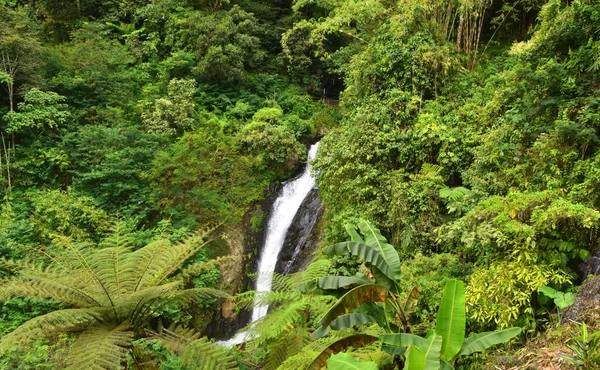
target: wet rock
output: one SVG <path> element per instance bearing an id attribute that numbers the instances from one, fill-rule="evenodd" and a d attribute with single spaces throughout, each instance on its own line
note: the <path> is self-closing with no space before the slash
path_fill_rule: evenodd
<path id="1" fill-rule="evenodd" d="M 578 272 L 582 281 L 586 279 L 588 275 L 600 275 L 600 249 L 591 254 L 590 258 L 582 262 L 578 266 Z"/>
<path id="2" fill-rule="evenodd" d="M 312 260 L 312 254 L 317 247 L 318 237 L 317 227 L 323 212 L 323 206 L 319 197 L 319 193 L 317 188 L 313 188 L 304 200 L 293 220 L 292 224 L 288 230 L 275 270 L 278 273 L 287 274 L 303 270 Z"/>
<path id="3" fill-rule="evenodd" d="M 271 211 L 279 190 L 279 184 L 273 182 L 266 191 L 266 196 L 263 202 L 258 205 L 244 216 L 243 223 L 244 230 L 242 240 L 244 252 L 242 270 L 240 275 L 238 281 L 229 283 L 234 287 L 233 291 L 229 291 L 230 295 L 234 295 L 238 292 L 242 292 L 255 289 L 255 281 L 249 276 L 257 272 L 259 248 L 264 244 L 268 215 Z M 247 310 L 239 312 L 231 310 L 230 303 L 226 300 L 221 300 L 221 315 L 215 316 L 210 322 L 204 330 L 204 335 L 219 340 L 227 339 L 249 323 L 251 319 L 251 311 Z M 258 227 L 251 226 L 257 222 L 253 220 L 260 220 Z"/>
<path id="4" fill-rule="evenodd" d="M 565 309 L 563 313 L 563 322 L 570 321 L 580 322 L 584 321 L 590 324 L 597 322 L 600 318 L 600 276 L 596 276 L 586 282 L 580 287 L 576 296 L 575 304 Z"/>

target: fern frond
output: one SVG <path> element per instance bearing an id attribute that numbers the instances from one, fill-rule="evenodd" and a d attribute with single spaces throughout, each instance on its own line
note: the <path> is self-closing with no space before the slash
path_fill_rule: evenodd
<path id="1" fill-rule="evenodd" d="M 190 289 L 180 290 L 173 293 L 171 297 L 174 300 L 185 303 L 191 301 L 199 302 L 206 299 L 213 298 L 222 298 L 224 299 L 233 300 L 232 296 L 225 292 L 220 290 L 208 288 L 192 288 Z"/>
<path id="2" fill-rule="evenodd" d="M 330 259 L 321 259 L 313 262 L 303 271 L 290 275 L 293 280 L 293 287 L 296 288 L 301 285 L 308 283 L 310 281 L 315 281 L 319 278 L 323 277 L 328 276 L 332 263 Z"/>
<path id="3" fill-rule="evenodd" d="M 309 343 L 310 339 L 308 332 L 304 329 L 294 329 L 285 336 L 277 340 L 274 344 L 269 347 L 269 355 L 264 366 L 264 370 L 276 370 L 286 359 L 299 353 L 305 345 Z"/>
<path id="4" fill-rule="evenodd" d="M 116 296 L 126 291 L 128 284 L 125 280 L 132 277 L 127 270 L 126 260 L 132 251 L 133 238 L 129 230 L 125 227 L 124 222 L 120 220 L 116 220 L 111 226 L 110 231 L 110 235 L 102 241 L 99 245 L 101 249 L 94 253 L 92 258 L 90 258 L 90 264 L 101 282 L 106 286 L 111 288 L 111 295 Z"/>
<path id="5" fill-rule="evenodd" d="M 270 305 L 276 305 L 285 302 L 291 301 L 299 298 L 299 295 L 293 292 L 269 291 L 248 291 L 243 293 L 236 295 L 235 300 L 236 306 L 241 309 L 248 310 L 261 306 Z"/>
<path id="6" fill-rule="evenodd" d="M 250 324 L 247 329 L 253 339 L 252 345 L 257 347 L 266 341 L 279 336 L 284 332 L 292 329 L 300 323 L 306 322 L 306 318 L 304 314 L 308 302 L 302 298 L 298 300 L 290 302 L 283 306 L 277 308 L 270 312 L 263 318 Z"/>
<path id="7" fill-rule="evenodd" d="M 445 187 L 439 190 L 439 195 L 442 199 L 446 199 L 452 201 L 457 201 L 461 199 L 467 194 L 471 192 L 470 190 L 464 187 L 455 187 L 451 188 Z"/>
<path id="8" fill-rule="evenodd" d="M 163 245 L 153 244 L 132 253 L 132 257 L 128 264 L 130 269 L 137 267 L 140 272 L 137 276 L 135 290 L 139 290 L 149 286 L 160 284 L 177 270 L 181 265 L 205 246 L 213 240 L 207 238 L 208 234 L 216 228 L 212 228 L 202 230 L 196 233 L 179 243 L 165 247 L 163 240 Z"/>
<path id="9" fill-rule="evenodd" d="M 207 338 L 202 338 L 193 341 L 186 346 L 181 353 L 180 359 L 184 365 L 194 369 L 213 370 L 227 370 L 238 369 L 237 365 L 235 361 L 224 347 L 216 345 L 208 340 Z"/>
<path id="10" fill-rule="evenodd" d="M 93 323 L 103 322 L 113 312 L 109 309 L 91 308 L 89 309 L 66 309 L 52 312 L 32 319 L 26 322 L 10 333 L 4 336 L 0 341 L 0 352 L 4 352 L 11 349 L 16 346 L 25 346 L 37 340 L 56 333 L 81 330 L 87 327 Z"/>
<path id="11" fill-rule="evenodd" d="M 100 305 L 96 298 L 90 295 L 79 287 L 75 285 L 70 281 L 63 282 L 65 279 L 46 277 L 41 274 L 38 276 L 32 276 L 27 280 L 15 279 L 3 282 L 0 286 L 0 299 L 7 299 L 13 297 L 23 297 L 28 296 L 49 298 L 60 301 L 69 305 L 76 306 L 82 308 L 96 306 Z"/>
<path id="12" fill-rule="evenodd" d="M 124 361 L 131 347 L 134 337 L 131 324 L 124 323 L 115 327 L 102 325 L 94 326 L 84 331 L 76 341 L 70 350 L 68 368 L 70 370 L 108 370 L 121 369 Z"/>
<path id="13" fill-rule="evenodd" d="M 427 163 L 423 163 L 420 173 L 425 176 L 439 176 L 443 169 L 440 165 Z"/>
<path id="14" fill-rule="evenodd" d="M 165 239 L 161 239 L 152 242 L 144 247 L 131 253 L 128 257 L 127 264 L 123 267 L 132 277 L 127 287 L 128 292 L 135 291 L 143 289 L 143 285 L 152 285 L 147 283 L 147 280 L 151 279 L 155 272 L 154 261 L 159 259 L 161 252 L 162 251 L 170 247 L 170 242 Z"/>
<path id="15" fill-rule="evenodd" d="M 173 324 L 167 328 L 162 328 L 160 333 L 149 330 L 146 330 L 146 334 L 150 337 L 154 339 L 158 339 L 164 342 L 169 348 L 175 352 L 180 352 L 184 349 L 185 345 L 199 338 L 201 334 L 192 329 L 186 328 L 179 325 Z"/>
<path id="16" fill-rule="evenodd" d="M 308 368 L 320 354 L 330 346 L 338 341 L 351 336 L 353 333 L 342 331 L 334 331 L 329 336 L 309 343 L 308 345 L 304 346 L 300 352 L 286 359 L 276 370 L 286 370 L 290 369 L 299 370 L 304 370 Z"/>
<path id="17" fill-rule="evenodd" d="M 62 240 L 62 245 L 64 249 L 60 254 L 55 254 L 53 259 L 54 265 L 50 267 L 62 269 L 64 274 L 71 277 L 74 275 L 80 275 L 85 283 L 90 285 L 89 289 L 98 292 L 108 301 L 111 306 L 114 306 L 114 287 L 108 282 L 103 280 L 99 274 L 94 270 L 97 266 L 96 259 L 102 259 L 102 255 L 98 253 L 86 243 L 75 243 L 67 237 L 57 236 L 58 239 Z"/>
<path id="18" fill-rule="evenodd" d="M 283 275 L 276 273 L 270 274 L 262 274 L 260 280 L 267 280 L 267 279 L 272 281 L 272 289 L 278 291 L 292 291 L 293 281 L 289 276 Z"/>

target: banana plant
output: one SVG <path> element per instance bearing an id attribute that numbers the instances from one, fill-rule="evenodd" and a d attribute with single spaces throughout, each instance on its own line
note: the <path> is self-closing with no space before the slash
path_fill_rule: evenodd
<path id="1" fill-rule="evenodd" d="M 465 339 L 466 318 L 464 282 L 457 280 L 450 280 L 445 287 L 437 317 L 435 330 L 428 333 L 426 338 L 407 333 L 384 334 L 381 338 L 383 344 L 382 348 L 390 353 L 395 354 L 402 348 L 406 348 L 404 370 L 449 370 L 454 369 L 452 365 L 457 357 L 469 355 L 476 352 L 482 352 L 494 345 L 506 342 L 520 333 L 521 329 L 517 327 L 496 331 L 473 334 Z"/>
<path id="2" fill-rule="evenodd" d="M 350 369 L 359 370 L 378 370 L 377 364 L 373 362 L 364 362 L 358 361 L 350 355 L 345 353 L 340 353 L 330 357 L 327 363 L 327 370 L 346 370 Z"/>
<path id="3" fill-rule="evenodd" d="M 394 247 L 387 243 L 386 239 L 377 228 L 367 221 L 361 220 L 356 227 L 352 225 L 346 225 L 346 230 L 350 237 L 350 241 L 335 244 L 322 250 L 328 256 L 336 255 L 340 256 L 351 255 L 361 257 L 373 278 L 359 275 L 353 277 L 339 276 L 331 276 L 319 278 L 316 282 L 316 286 L 321 289 L 339 289 L 354 286 L 338 300 L 334 306 L 321 318 L 320 323 L 321 327 L 313 333 L 313 338 L 319 338 L 327 334 L 330 329 L 338 330 L 368 323 L 376 323 L 388 332 L 408 331 L 408 317 L 420 292 L 419 288 L 415 287 L 405 294 L 400 294 L 400 260 Z"/>

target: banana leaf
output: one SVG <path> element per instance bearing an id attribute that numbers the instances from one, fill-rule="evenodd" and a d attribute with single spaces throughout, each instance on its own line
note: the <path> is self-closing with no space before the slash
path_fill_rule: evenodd
<path id="1" fill-rule="evenodd" d="M 335 244 L 324 249 L 324 253 L 328 255 L 354 255 L 359 256 L 364 259 L 367 263 L 378 267 L 387 277 L 393 281 L 399 281 L 401 276 L 400 271 L 400 261 L 397 253 L 394 247 L 390 245 L 380 231 L 367 221 L 361 220 L 358 225 L 358 227 L 364 236 L 364 240 L 357 234 L 355 229 L 348 225 L 346 229 L 350 236 L 352 241 Z"/>
<path id="2" fill-rule="evenodd" d="M 323 327 L 328 326 L 334 320 L 341 315 L 348 313 L 356 309 L 366 302 L 385 302 L 389 295 L 389 291 L 384 287 L 374 284 L 370 284 L 368 285 L 362 285 L 354 288 L 340 298 L 336 303 L 323 317 L 320 322 Z"/>
<path id="3" fill-rule="evenodd" d="M 436 334 L 432 334 L 427 340 L 426 346 L 427 347 L 423 348 L 426 357 L 426 361 L 425 370 L 439 370 L 440 366 L 440 356 L 442 344 L 442 337 Z"/>
<path id="4" fill-rule="evenodd" d="M 363 220 L 358 224 L 359 228 L 365 237 L 364 238 L 366 244 L 380 251 L 387 263 L 392 273 L 391 279 L 395 281 L 399 281 L 401 276 L 401 270 L 399 257 L 397 252 L 393 246 L 387 243 L 386 238 L 381 234 L 380 230 L 376 228 L 369 222 Z"/>
<path id="5" fill-rule="evenodd" d="M 328 359 L 331 355 L 345 350 L 350 346 L 354 348 L 364 347 L 369 345 L 376 341 L 378 338 L 371 335 L 361 334 L 357 334 L 339 340 L 333 343 L 323 350 L 307 368 L 307 370 L 319 370 L 326 366 Z"/>
<path id="6" fill-rule="evenodd" d="M 340 353 L 332 356 L 327 362 L 327 369 L 330 370 L 378 370 L 378 365 L 373 362 L 362 362 L 357 360 L 349 354 L 345 353 Z"/>
<path id="7" fill-rule="evenodd" d="M 426 356 L 424 352 L 417 347 L 411 344 L 406 352 L 406 359 L 405 363 L 404 370 L 425 370 L 426 362 Z"/>
<path id="8" fill-rule="evenodd" d="M 474 334 L 466 339 L 458 355 L 469 355 L 476 352 L 482 352 L 491 347 L 497 344 L 503 343 L 520 334 L 521 328 L 516 327 L 492 332 L 486 332 Z"/>
<path id="9" fill-rule="evenodd" d="M 373 247 L 361 242 L 341 242 L 322 249 L 324 253 L 329 256 L 336 255 L 340 256 L 347 255 L 351 255 L 358 256 L 364 259 L 366 263 L 377 267 L 391 280 L 400 281 L 400 273 L 399 266 L 396 270 L 392 270 L 385 256 L 380 249 Z M 395 253 L 397 259 L 397 254 L 395 250 L 392 251 Z"/>
<path id="10" fill-rule="evenodd" d="M 371 284 L 374 282 L 370 279 L 369 279 L 363 275 L 357 275 L 352 277 L 342 276 L 332 276 L 322 277 L 318 279 L 318 284 L 319 288 L 329 290 L 333 289 L 337 289 L 351 285 L 355 284 L 360 285 Z"/>
<path id="11" fill-rule="evenodd" d="M 381 341 L 386 344 L 399 347 L 409 347 L 411 344 L 420 348 L 425 348 L 427 345 L 427 340 L 421 337 L 414 334 L 404 333 L 397 333 L 393 334 L 385 334 L 381 336 Z"/>
<path id="12" fill-rule="evenodd" d="M 373 317 L 364 313 L 349 313 L 338 317 L 330 323 L 331 329 L 335 330 L 339 330 L 351 328 L 355 326 L 362 325 L 366 323 L 375 323 L 378 321 Z"/>
<path id="13" fill-rule="evenodd" d="M 436 321 L 436 326 L 435 333 L 443 337 L 441 354 L 441 358 L 447 361 L 452 361 L 461 349 L 464 341 L 466 324 L 465 297 L 464 282 L 454 279 L 448 282 L 444 290 L 442 299 Z"/>

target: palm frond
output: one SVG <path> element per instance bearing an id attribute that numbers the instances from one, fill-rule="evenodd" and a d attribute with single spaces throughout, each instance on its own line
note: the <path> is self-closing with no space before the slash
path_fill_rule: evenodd
<path id="1" fill-rule="evenodd" d="M 82 333 L 71 348 L 69 355 L 68 370 L 108 370 L 121 369 L 134 338 L 134 334 L 131 324 L 127 322 L 117 326 L 111 326 L 99 325 L 91 327 Z"/>

